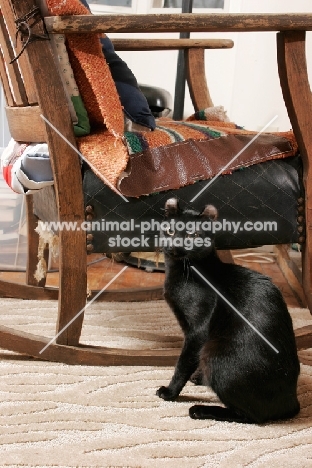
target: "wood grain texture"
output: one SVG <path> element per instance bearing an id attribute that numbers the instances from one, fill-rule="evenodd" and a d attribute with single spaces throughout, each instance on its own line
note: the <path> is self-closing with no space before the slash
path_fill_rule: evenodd
<path id="1" fill-rule="evenodd" d="M 12 97 L 16 106 L 24 106 L 28 105 L 28 100 L 20 70 L 17 62 L 9 63 L 15 56 L 12 45 L 12 41 L 7 28 L 7 23 L 10 22 L 10 19 L 4 17 L 5 10 L 1 8 L 0 23 L 0 40 L 3 57 L 5 62 L 7 66 L 6 71 L 12 92 Z"/>
<path id="2" fill-rule="evenodd" d="M 16 282 L 0 279 L 0 297 L 5 298 L 13 298 L 29 300 L 57 300 L 59 297 L 59 290 L 55 287 L 40 287 L 32 285 L 20 284 Z M 125 288 L 108 290 L 104 291 L 97 297 L 97 301 L 110 302 L 142 302 L 163 299 L 163 286 L 153 286 L 155 287 Z M 91 299 L 98 294 L 99 290 L 93 290 L 90 295 L 89 299 Z"/>
<path id="3" fill-rule="evenodd" d="M 186 49 L 185 52 L 186 76 L 190 94 L 193 106 L 195 111 L 197 111 L 208 108 L 213 106 L 213 102 L 210 95 L 206 78 L 205 67 L 205 49 L 201 48 L 197 49 Z"/>
<path id="4" fill-rule="evenodd" d="M 276 245 L 275 248 L 276 256 L 276 260 L 283 274 L 291 288 L 295 296 L 296 296 L 301 307 L 307 307 L 307 303 L 305 295 L 302 286 L 302 277 L 299 281 L 297 271 L 294 270 L 296 266 L 291 260 L 288 254 L 288 245 Z"/>
<path id="5" fill-rule="evenodd" d="M 52 33 L 64 33 L 103 32 L 107 33 L 118 32 L 128 33 L 143 32 L 242 32 L 265 31 L 311 30 L 312 30 L 312 13 L 306 14 L 302 13 L 296 14 L 243 14 L 239 13 L 223 14 L 216 13 L 210 14 L 158 14 L 136 15 L 95 15 L 77 16 L 49 17 L 44 20 L 48 31 Z"/>
<path id="6" fill-rule="evenodd" d="M 219 49 L 225 49 L 232 48 L 234 44 L 233 40 L 223 39 L 131 39 L 113 38 L 112 40 L 115 50 L 120 51 L 142 51 L 146 50 L 150 51 L 157 50 L 176 50 L 190 48 Z"/>
<path id="7" fill-rule="evenodd" d="M 295 331 L 295 333 L 297 348 L 299 350 L 312 348 L 312 325 L 307 325 L 307 326 L 299 328 Z"/>
<path id="8" fill-rule="evenodd" d="M 13 106 L 14 105 L 14 101 L 8 77 L 4 59 L 2 51 L 0 49 L 0 74 L 2 86 L 3 89 L 6 102 L 9 106 Z"/>
<path id="9" fill-rule="evenodd" d="M 55 190 L 55 186 L 47 186 L 42 189 L 36 193 L 33 194 L 33 207 L 34 213 L 41 221 L 46 222 L 58 222 L 59 219 L 58 210 Z M 56 234 L 58 231 L 55 231 Z"/>
<path id="10" fill-rule="evenodd" d="M 26 53 L 36 79 L 37 94 L 41 113 L 50 121 L 46 125 L 51 163 L 53 172 L 59 218 L 61 222 L 75 221 L 79 223 L 84 220 L 84 213 L 81 176 L 79 159 L 75 149 L 76 145 L 70 113 L 67 104 L 67 100 L 62 81 L 56 66 L 51 46 L 49 41 L 36 41 L 30 43 L 24 53 Z M 84 307 L 86 299 L 86 255 L 76 253 L 85 251 L 85 233 L 81 230 L 70 231 L 62 230 L 60 234 L 60 278 L 59 311 L 57 326 L 58 331 L 68 324 L 71 319 Z M 82 313 L 65 332 L 57 340 L 62 344 L 78 345 L 83 318 Z M 11 0 L 17 18 L 22 17 L 33 8 L 33 0 Z M 33 29 L 34 34 L 43 34 L 43 27 L 39 22 Z"/>
<path id="11" fill-rule="evenodd" d="M 306 56 L 305 31 L 282 32 L 277 35 L 277 50 L 278 68 L 283 95 L 292 127 L 298 143 L 303 165 L 303 182 L 305 190 L 305 220 L 306 224 L 305 243 L 303 246 L 303 256 L 302 279 L 304 292 L 310 309 L 312 311 L 312 198 L 312 134 L 311 129 L 312 99 L 307 70 Z"/>
<path id="12" fill-rule="evenodd" d="M 5 110 L 11 137 L 20 142 L 42 143 L 47 141 L 47 134 L 44 122 L 40 116 L 41 112 L 39 106 L 29 106 L 25 107 L 6 107 Z"/>
<path id="13" fill-rule="evenodd" d="M 34 81 L 34 77 L 26 54 L 22 54 L 19 58 L 17 62 L 22 74 L 22 79 L 25 90 L 27 97 L 28 102 L 31 106 L 38 102 L 37 98 L 36 89 Z M 10 2 L 5 0 L 0 0 L 1 11 L 5 18 L 6 23 L 6 27 L 9 33 L 10 37 L 15 37 L 16 31 L 16 26 L 12 12 L 12 8 Z M 17 39 L 20 41 L 20 38 Z"/>
<path id="14" fill-rule="evenodd" d="M 77 346 L 65 346 L 52 343 L 46 348 L 52 339 L 29 332 L 21 331 L 17 331 L 2 325 L 0 328 L 0 340 L 1 348 L 45 360 L 77 365 L 98 365 L 102 366 L 113 365 L 135 365 L 139 366 L 148 365 L 164 366 L 169 365 L 174 365 L 179 354 L 182 342 L 181 336 L 167 336 L 163 332 L 159 333 L 156 328 L 154 332 L 145 332 L 131 329 L 127 331 L 120 330 L 120 336 L 146 339 L 147 341 L 155 339 L 158 335 L 162 342 L 162 347 L 154 349 L 128 349 L 98 346 L 83 345 Z M 311 343 L 306 340 L 307 331 L 312 332 L 312 325 L 296 328 L 295 333 L 298 350 L 306 349 L 311 347 Z M 156 308 L 154 303 L 156 315 L 158 309 L 164 307 L 163 303 L 159 303 Z M 171 348 L 164 348 L 166 342 L 171 343 Z M 150 319 L 152 323 L 155 318 L 152 311 Z M 172 318 L 168 308 L 168 320 Z M 105 342 L 105 335 L 101 340 Z M 173 334 L 171 330 L 168 334 Z M 113 335 L 108 338 L 112 339 Z M 41 352 L 45 346 L 45 350 Z M 131 318 L 131 311 L 129 315 Z M 147 326 L 143 324 L 142 327 Z"/>
<path id="15" fill-rule="evenodd" d="M 58 299 L 58 290 L 55 288 L 45 288 L 31 285 L 23 284 L 16 282 L 0 279 L 0 297 L 5 298 L 13 298 L 33 300 L 47 300 Z"/>
<path id="16" fill-rule="evenodd" d="M 143 350 L 136 350 L 116 348 L 108 348 L 96 346 L 67 346 L 56 344 L 51 344 L 46 350 L 41 353 L 42 349 L 48 344 L 50 340 L 44 337 L 23 332 L 18 332 L 7 327 L 0 326 L 0 338 L 1 348 L 49 361 L 68 364 L 97 366 L 120 365 L 131 365 L 142 366 L 146 365 L 161 366 L 174 365 L 180 353 L 180 349 L 171 349 L 157 350 L 153 349 Z"/>

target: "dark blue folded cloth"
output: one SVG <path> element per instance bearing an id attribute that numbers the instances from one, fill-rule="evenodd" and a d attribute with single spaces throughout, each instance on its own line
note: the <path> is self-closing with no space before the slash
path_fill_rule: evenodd
<path id="1" fill-rule="evenodd" d="M 102 49 L 107 62 L 110 68 L 113 80 L 114 80 L 124 111 L 131 121 L 149 128 L 153 130 L 156 126 L 154 117 L 151 112 L 147 101 L 140 89 L 134 75 L 127 65 L 116 53 L 112 43 L 107 36 L 105 38 L 101 38 Z M 80 2 L 90 10 L 87 0 L 80 0 Z"/>

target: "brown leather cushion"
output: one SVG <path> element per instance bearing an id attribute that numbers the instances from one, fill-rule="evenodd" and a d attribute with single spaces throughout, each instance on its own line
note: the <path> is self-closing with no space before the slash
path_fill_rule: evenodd
<path id="1" fill-rule="evenodd" d="M 95 222 L 87 237 L 89 251 L 100 252 L 155 251 L 155 240 L 160 233 L 156 229 L 148 229 L 142 233 L 143 223 L 163 220 L 165 200 L 176 196 L 181 202 L 181 206 L 202 210 L 206 204 L 212 204 L 219 210 L 219 221 L 240 223 L 239 229 L 229 229 L 226 225 L 216 233 L 216 246 L 220 249 L 253 247 L 265 244 L 279 244 L 297 242 L 303 242 L 304 220 L 303 194 L 300 156 L 268 161 L 233 171 L 233 173 L 219 177 L 207 188 L 208 179 L 174 190 L 161 191 L 152 195 L 125 199 L 115 193 L 89 170 L 85 171 L 83 183 L 85 199 L 86 213 L 91 221 Z M 116 229 L 109 227 L 108 222 L 116 222 Z M 131 230 L 127 229 L 127 223 L 132 223 Z M 272 224 L 265 227 L 265 223 L 273 223 L 276 227 L 276 231 Z M 118 229 L 123 221 L 125 229 Z M 250 231 L 250 226 L 255 227 Z"/>
<path id="2" fill-rule="evenodd" d="M 127 175 L 121 179 L 118 187 L 123 195 L 133 197 L 179 188 L 203 180 L 210 179 L 218 174 L 227 174 L 241 168 L 273 159 L 277 159 L 295 155 L 297 151 L 297 146 L 292 131 L 277 135 L 266 133 L 260 135 L 237 128 L 232 124 L 223 124 L 219 122 L 217 127 L 208 122 L 179 122 L 167 121 L 161 128 L 144 137 L 146 150 L 131 155 L 127 170 Z M 179 130 L 180 141 L 168 144 L 169 132 L 173 133 L 175 129 Z M 168 143 L 162 146 L 158 146 L 161 140 Z M 176 133 L 172 138 L 177 138 Z M 181 141 L 182 137 L 186 141 Z"/>

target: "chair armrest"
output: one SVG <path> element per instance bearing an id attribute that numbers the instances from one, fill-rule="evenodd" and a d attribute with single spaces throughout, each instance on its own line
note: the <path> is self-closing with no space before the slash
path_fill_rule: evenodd
<path id="1" fill-rule="evenodd" d="M 243 32 L 266 31 L 293 31 L 312 30 L 312 14 L 238 14 L 215 14 L 201 14 L 184 13 L 180 14 L 158 14 L 136 15 L 98 15 L 66 16 L 49 17 L 45 18 L 46 29 L 52 33 L 78 33 L 103 32 L 107 33 L 172 32 Z M 195 110 L 199 110 L 213 105 L 205 79 L 204 68 L 204 47 L 192 48 L 186 47 L 187 78 L 191 96 Z M 158 42 L 154 47 L 166 45 Z"/>
<path id="2" fill-rule="evenodd" d="M 282 14 L 243 14 L 239 13 L 223 14 L 225 13 L 201 14 L 184 13 L 182 14 L 158 14 L 136 15 L 92 15 L 70 16 L 53 16 L 45 18 L 45 22 L 48 32 L 53 33 L 64 33 L 103 32 L 107 33 L 170 32 L 238 32 L 271 31 L 312 30 L 312 13 Z"/>
<path id="3" fill-rule="evenodd" d="M 209 49 L 226 49 L 234 47 L 234 41 L 227 39 L 131 39 L 112 38 L 112 40 L 115 50 L 122 51 L 142 51 L 149 50 L 147 51 L 166 50 L 178 50 L 192 48 L 196 49 L 200 48 Z"/>

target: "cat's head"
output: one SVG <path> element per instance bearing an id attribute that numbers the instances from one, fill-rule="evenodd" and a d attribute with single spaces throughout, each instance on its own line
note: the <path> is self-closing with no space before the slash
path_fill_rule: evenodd
<path id="1" fill-rule="evenodd" d="M 169 198 L 165 204 L 165 219 L 161 226 L 160 246 L 166 255 L 176 258 L 200 258 L 210 253 L 214 248 L 214 242 L 212 236 L 211 224 L 217 217 L 218 213 L 216 208 L 212 205 L 206 205 L 201 212 L 189 209 L 181 209 L 177 198 Z"/>

